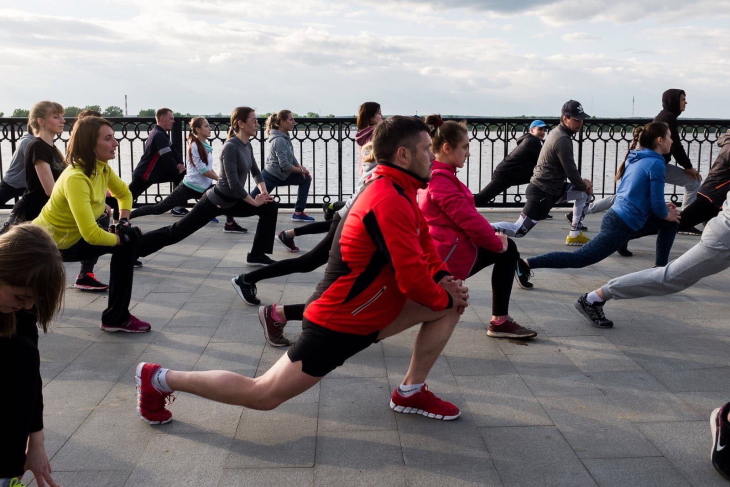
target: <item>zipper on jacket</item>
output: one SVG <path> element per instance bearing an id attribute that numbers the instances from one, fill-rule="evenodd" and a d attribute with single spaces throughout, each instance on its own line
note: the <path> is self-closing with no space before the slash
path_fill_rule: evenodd
<path id="1" fill-rule="evenodd" d="M 444 260 L 444 262 L 447 262 L 457 248 L 459 242 L 459 238 L 457 237 L 454 244 L 451 249 L 447 255 Z"/>
<path id="2" fill-rule="evenodd" d="M 387 288 L 387 286 L 385 286 L 380 290 L 371 298 L 365 303 L 354 310 L 351 312 L 352 316 L 356 315 L 362 311 L 367 307 L 369 306 L 383 294 Z"/>

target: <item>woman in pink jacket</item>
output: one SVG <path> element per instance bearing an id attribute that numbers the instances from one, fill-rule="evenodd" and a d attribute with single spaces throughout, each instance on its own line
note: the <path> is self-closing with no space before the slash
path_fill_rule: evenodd
<path id="1" fill-rule="evenodd" d="M 520 326 L 508 314 L 509 302 L 516 265 L 520 256 L 515 243 L 503 234 L 497 234 L 486 219 L 476 211 L 473 194 L 456 176 L 457 169 L 462 168 L 469 153 L 469 139 L 466 124 L 442 120 L 440 115 L 429 115 L 424 121 L 431 127 L 432 149 L 437 158 L 433 165 L 430 181 L 427 188 L 419 191 L 419 205 L 429 225 L 429 231 L 441 256 L 456 279 L 466 279 L 488 266 L 495 265 L 492 272 L 493 314 L 487 332 L 490 337 L 513 338 L 528 338 L 536 336 L 536 332 Z M 526 275 L 519 285 L 525 288 L 532 288 Z"/>

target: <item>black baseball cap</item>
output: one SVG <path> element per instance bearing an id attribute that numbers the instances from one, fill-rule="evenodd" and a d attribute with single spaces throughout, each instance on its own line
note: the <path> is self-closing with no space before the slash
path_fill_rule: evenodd
<path id="1" fill-rule="evenodd" d="M 562 108 L 562 115 L 577 119 L 582 120 L 589 118 L 590 116 L 584 112 L 582 105 L 578 101 L 570 100 L 564 104 Z"/>

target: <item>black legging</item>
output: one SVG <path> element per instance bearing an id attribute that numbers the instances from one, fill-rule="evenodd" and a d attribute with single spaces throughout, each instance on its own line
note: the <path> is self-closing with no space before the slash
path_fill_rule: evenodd
<path id="1" fill-rule="evenodd" d="M 487 207 L 491 201 L 510 187 L 529 183 L 529 177 L 525 180 L 515 180 L 511 181 L 506 179 L 492 179 L 488 185 L 477 194 L 474 197 L 476 207 Z"/>
<path id="2" fill-rule="evenodd" d="M 681 212 L 680 216 L 679 231 L 689 230 L 699 224 L 707 221 L 717 216 L 720 211 L 720 208 L 716 207 L 711 201 L 699 193 L 694 202 L 689 205 Z"/>
<path id="3" fill-rule="evenodd" d="M 25 188 L 15 188 L 11 186 L 3 181 L 4 182 L 0 182 L 0 205 L 6 204 L 9 200 L 13 199 L 17 199 L 21 197 L 25 191 Z"/>
<path id="4" fill-rule="evenodd" d="M 31 312 L 23 310 L 15 313 L 17 326 L 16 334 L 10 337 L 0 337 L 0 389 L 12 397 L 0 401 L 0 436 L 2 443 L 0 458 L 0 478 L 22 477 L 25 469 L 26 450 L 29 434 L 43 430 L 43 407 L 42 384 L 40 373 L 40 358 L 38 348 L 38 333 L 35 315 Z"/>
<path id="5" fill-rule="evenodd" d="M 340 219 L 337 213 L 332 220 L 318 223 L 325 223 L 329 224 L 329 230 L 327 234 L 313 249 L 299 257 L 276 262 L 276 263 L 258 269 L 249 273 L 243 273 L 239 277 L 247 283 L 253 284 L 262 280 L 278 277 L 295 273 L 305 273 L 310 272 L 327 263 L 329 254 Z"/>
<path id="6" fill-rule="evenodd" d="M 491 283 L 493 300 L 492 301 L 492 312 L 493 316 L 506 316 L 509 312 L 509 303 L 517 261 L 519 260 L 520 254 L 514 241 L 508 238 L 508 247 L 506 251 L 502 253 L 493 252 L 480 247 L 478 252 L 476 261 L 469 275 L 471 277 L 486 267 L 495 264 L 492 272 Z"/>
<path id="7" fill-rule="evenodd" d="M 301 226 L 292 228 L 295 236 L 300 236 L 307 235 L 324 233 L 328 232 L 331 226 L 332 220 L 327 220 L 323 221 L 319 221 Z"/>

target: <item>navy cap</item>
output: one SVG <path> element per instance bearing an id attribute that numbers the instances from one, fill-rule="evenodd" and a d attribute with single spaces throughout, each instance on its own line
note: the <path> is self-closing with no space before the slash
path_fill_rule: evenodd
<path id="1" fill-rule="evenodd" d="M 536 127 L 540 128 L 541 127 L 547 127 L 547 124 L 541 120 L 535 120 L 530 124 L 529 129 L 531 129 Z"/>
<path id="2" fill-rule="evenodd" d="M 581 120 L 591 117 L 584 112 L 582 105 L 578 102 L 574 100 L 570 100 L 564 104 L 562 108 L 562 115 Z"/>

